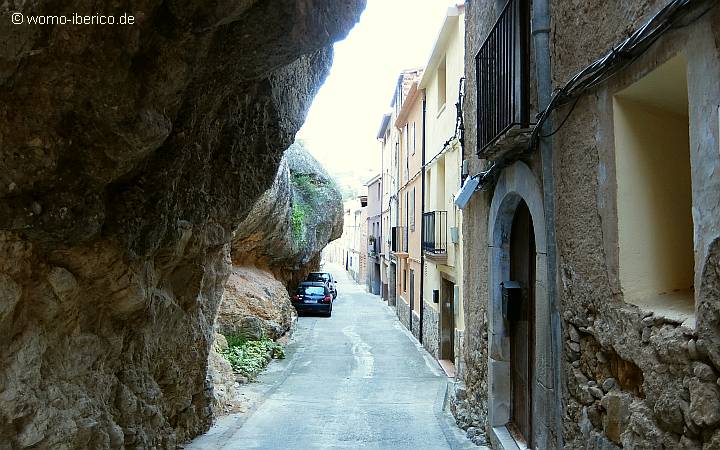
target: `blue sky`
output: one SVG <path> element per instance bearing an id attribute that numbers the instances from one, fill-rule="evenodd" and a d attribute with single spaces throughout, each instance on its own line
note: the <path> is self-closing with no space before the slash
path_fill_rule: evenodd
<path id="1" fill-rule="evenodd" d="M 331 174 L 352 174 L 362 179 L 369 179 L 380 166 L 380 151 L 376 136 L 382 116 L 388 109 L 394 87 L 400 71 L 405 68 L 422 67 L 427 61 L 448 7 L 457 2 L 442 0 L 368 0 L 367 7 L 358 23 L 346 39 L 335 44 L 335 53 L 333 66 L 328 77 L 311 106 L 306 122 L 297 135 Z"/>

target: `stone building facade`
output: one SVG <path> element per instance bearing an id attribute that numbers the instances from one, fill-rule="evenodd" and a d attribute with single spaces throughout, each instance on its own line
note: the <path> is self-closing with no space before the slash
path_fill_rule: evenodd
<path id="1" fill-rule="evenodd" d="M 659 0 L 591 2 L 563 0 L 475 1 L 466 2 L 466 83 L 464 156 L 472 178 L 481 184 L 463 210 L 465 319 L 463 408 L 488 434 L 496 448 L 677 448 L 706 450 L 720 448 L 720 130 L 718 112 L 720 101 L 720 10 L 716 2 Z M 487 65 L 486 51 L 498 51 L 487 43 L 505 20 L 511 20 L 506 30 L 521 30 L 515 35 L 527 43 L 526 51 L 510 54 L 526 71 L 526 123 L 488 134 L 488 124 L 496 113 L 484 107 L 504 91 L 488 89 L 515 69 Z M 532 133 L 551 97 L 582 77 L 618 58 L 626 58 L 553 109 L 541 133 Z M 503 20 L 502 15 L 525 5 L 528 12 Z M 512 92 L 523 73 L 517 73 L 508 89 Z M 508 96 L 516 106 L 519 97 Z M 651 39 L 641 40 L 656 29 Z"/>

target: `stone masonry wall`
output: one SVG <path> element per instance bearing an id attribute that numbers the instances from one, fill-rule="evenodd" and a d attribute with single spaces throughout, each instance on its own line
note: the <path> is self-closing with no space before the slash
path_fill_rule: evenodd
<path id="1" fill-rule="evenodd" d="M 439 317 L 438 313 L 431 305 L 424 301 L 423 310 L 423 337 L 422 341 L 424 347 L 431 355 L 437 359 L 439 358 Z"/>
<path id="2" fill-rule="evenodd" d="M 415 338 L 419 341 L 420 339 L 420 324 L 419 315 L 415 312 L 411 312 L 412 323 L 412 327 L 411 332 Z"/>
<path id="3" fill-rule="evenodd" d="M 463 276 L 465 332 L 463 345 L 464 350 L 459 357 L 463 360 L 465 369 L 462 379 L 464 384 L 460 401 L 462 416 L 455 414 L 459 424 L 464 427 L 473 426 L 485 427 L 488 407 L 488 275 L 487 226 L 491 195 L 483 193 L 475 193 L 463 211 L 463 266 L 465 270 Z M 467 161 L 470 174 L 476 174 L 486 169 L 486 162 L 476 156 L 477 135 L 476 96 L 477 85 L 474 58 L 498 15 L 497 2 L 485 1 L 466 1 L 465 72 L 464 124 L 466 132 L 463 158 Z M 467 414 L 466 410 L 475 410 L 477 414 Z"/>
<path id="4" fill-rule="evenodd" d="M 720 71 L 720 8 L 715 8 L 695 23 L 674 31 L 654 44 L 650 51 L 609 83 L 581 98 L 564 127 L 554 137 L 557 218 L 558 280 L 564 342 L 561 371 L 563 395 L 563 440 L 567 449 L 657 448 L 720 449 L 720 388 L 717 381 L 720 370 L 720 198 L 717 106 L 720 95 L 717 75 Z M 624 302 L 617 274 L 617 217 L 611 205 L 614 201 L 613 168 L 612 95 L 679 51 L 685 51 L 689 62 L 690 117 L 699 125 L 691 133 L 693 169 L 697 326 L 693 329 Z M 597 3 L 555 0 L 550 4 L 553 17 L 551 36 L 553 87 L 558 88 L 565 80 L 634 31 L 668 2 L 619 0 Z M 488 389 L 487 352 L 488 256 L 487 252 L 488 214 L 492 192 L 475 194 L 463 212 L 465 236 L 465 331 L 463 358 L 465 364 L 463 400 L 472 409 L 487 412 Z M 466 3 L 466 46 L 465 155 L 472 175 L 484 169 L 486 164 L 476 156 L 475 77 L 474 57 L 497 17 L 496 2 L 474 1 Z M 540 172 L 535 155 L 527 163 L 536 175 Z M 560 121 L 567 111 L 559 111 L 555 116 Z"/>
<path id="5" fill-rule="evenodd" d="M 398 297 L 396 307 L 396 314 L 402 324 L 410 331 L 410 312 L 408 303 L 404 299 L 403 297 Z"/>
<path id="6" fill-rule="evenodd" d="M 711 174 L 719 171 L 717 105 L 720 99 L 717 75 L 720 70 L 720 8 L 716 8 L 699 21 L 666 35 L 652 46 L 649 52 L 603 87 L 581 99 L 565 126 L 555 135 L 557 203 L 557 227 L 562 314 L 565 343 L 562 374 L 565 385 L 564 437 L 568 448 L 720 448 L 720 390 L 718 376 L 720 369 L 720 294 L 718 290 L 718 244 L 720 237 L 720 185 Z M 647 310 L 625 303 L 619 280 L 615 202 L 614 145 L 612 121 L 612 96 L 681 50 L 687 55 L 692 148 L 693 212 L 695 224 L 696 328 L 687 327 Z M 553 78 L 556 86 L 644 23 L 667 2 L 661 1 L 615 1 L 601 9 L 565 0 L 554 0 Z M 591 27 L 595 33 L 578 33 Z"/>

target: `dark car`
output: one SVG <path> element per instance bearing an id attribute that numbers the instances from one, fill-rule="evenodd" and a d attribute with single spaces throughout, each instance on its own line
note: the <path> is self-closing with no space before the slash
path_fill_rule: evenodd
<path id="1" fill-rule="evenodd" d="M 333 277 L 331 273 L 327 272 L 312 272 L 306 276 L 306 281 L 313 282 L 322 282 L 326 283 L 332 295 L 334 300 L 337 296 L 337 286 L 336 288 L 337 281 Z"/>
<path id="2" fill-rule="evenodd" d="M 324 313 L 325 317 L 330 317 L 332 312 L 332 306 L 333 298 L 327 283 L 322 281 L 314 282 L 310 282 L 306 281 L 299 284 L 295 293 L 291 298 L 291 302 L 298 312 L 313 312 Z"/>

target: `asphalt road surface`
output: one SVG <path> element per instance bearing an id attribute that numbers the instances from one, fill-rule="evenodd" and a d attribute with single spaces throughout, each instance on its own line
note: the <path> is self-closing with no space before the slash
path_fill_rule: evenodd
<path id="1" fill-rule="evenodd" d="M 352 281 L 341 268 L 327 267 L 338 279 L 338 297 L 334 303 L 332 318 L 300 317 L 294 334 L 286 350 L 286 360 L 272 362 L 267 372 L 259 378 L 259 382 L 243 387 L 262 391 L 263 399 L 247 414 L 222 417 L 209 432 L 185 447 L 192 450 L 221 449 L 443 449 L 474 448 L 454 425 L 451 417 L 441 409 L 448 380 L 433 358 L 418 345 L 379 297 L 366 293 L 363 288 Z"/>

